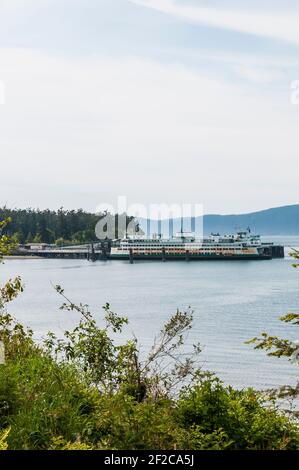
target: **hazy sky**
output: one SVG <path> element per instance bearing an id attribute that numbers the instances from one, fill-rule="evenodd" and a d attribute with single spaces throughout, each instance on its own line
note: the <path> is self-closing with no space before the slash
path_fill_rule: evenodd
<path id="1" fill-rule="evenodd" d="M 227 213 L 251 211 L 279 205 L 299 203 L 298 188 L 298 152 L 299 106 L 291 103 L 291 83 L 299 78 L 299 4 L 296 0 L 117 0 L 0 0 L 0 82 L 5 84 L 5 103 L 0 106 L 0 205 L 6 204 L 10 207 L 83 208 L 93 210 L 103 202 L 115 203 L 118 195 L 126 195 L 130 203 L 204 203 L 205 212 Z"/>

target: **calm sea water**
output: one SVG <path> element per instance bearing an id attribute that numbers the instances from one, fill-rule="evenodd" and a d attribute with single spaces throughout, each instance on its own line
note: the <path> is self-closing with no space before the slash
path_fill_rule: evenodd
<path id="1" fill-rule="evenodd" d="M 139 339 L 144 352 L 149 348 L 155 335 L 164 323 L 178 308 L 184 310 L 191 306 L 194 311 L 194 326 L 187 343 L 201 342 L 203 348 L 202 363 L 204 368 L 214 371 L 226 382 L 238 387 L 251 386 L 262 388 L 282 385 L 286 383 L 296 383 L 299 369 L 285 360 L 268 358 L 263 352 L 256 351 L 243 343 L 263 331 L 298 340 L 297 328 L 284 324 L 277 319 L 286 312 L 299 312 L 299 271 L 291 267 L 292 259 L 287 256 L 285 260 L 222 262 L 139 262 L 132 265 L 124 261 L 114 261 L 91 263 L 82 260 L 7 260 L 0 268 L 0 278 L 1 284 L 9 278 L 20 274 L 25 282 L 26 290 L 10 307 L 10 312 L 33 329 L 39 339 L 50 330 L 59 334 L 76 324 L 78 318 L 77 314 L 60 311 L 61 300 L 53 288 L 53 284 L 61 284 L 72 301 L 88 303 L 100 319 L 102 312 L 101 308 L 106 302 L 110 303 L 113 310 L 129 317 L 130 323 L 123 334 L 127 339 L 134 333 Z M 299 237 L 271 237 L 292 247 L 299 247 Z"/>

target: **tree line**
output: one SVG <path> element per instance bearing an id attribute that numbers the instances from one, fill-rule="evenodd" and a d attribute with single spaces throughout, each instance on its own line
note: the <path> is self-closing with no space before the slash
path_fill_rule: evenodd
<path id="1" fill-rule="evenodd" d="M 13 236 L 20 244 L 35 242 L 53 243 L 67 241 L 82 243 L 91 241 L 95 239 L 95 226 L 99 219 L 99 216 L 82 210 L 65 210 L 62 208 L 57 211 L 50 210 L 20 209 L 9 209 L 5 207 L 0 209 L 0 220 L 11 219 L 11 223 L 6 228 L 6 234 Z"/>
<path id="2" fill-rule="evenodd" d="M 20 244 L 33 243 L 39 243 L 56 244 L 61 245 L 65 243 L 88 243 L 97 240 L 95 232 L 96 223 L 107 214 L 96 214 L 84 211 L 83 209 L 73 210 L 65 210 L 63 207 L 56 211 L 48 209 L 44 210 L 32 209 L 33 208 L 23 209 L 11 209 L 4 207 L 0 209 L 0 220 L 5 220 L 10 219 L 11 221 L 5 228 L 5 234 L 13 238 L 15 242 Z M 134 219 L 123 214 L 127 219 L 127 225 Z M 117 233 L 116 237 L 123 237 L 125 233 Z"/>

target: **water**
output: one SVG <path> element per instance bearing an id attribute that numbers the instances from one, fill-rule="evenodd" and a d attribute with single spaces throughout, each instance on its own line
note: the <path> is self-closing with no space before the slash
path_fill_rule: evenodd
<path id="1" fill-rule="evenodd" d="M 188 344 L 200 342 L 203 346 L 202 361 L 203 367 L 217 373 L 225 382 L 237 387 L 253 386 L 260 389 L 286 384 L 296 384 L 299 369 L 284 359 L 269 358 L 262 351 L 256 351 L 244 342 L 264 331 L 284 337 L 298 339 L 296 327 L 282 323 L 278 319 L 282 314 L 299 311 L 299 272 L 291 267 L 291 258 L 287 256 L 284 260 L 261 261 L 169 262 L 139 262 L 131 265 L 126 261 L 113 261 L 92 263 L 82 260 L 7 260 L 0 268 L 0 284 L 9 278 L 20 274 L 25 282 L 26 290 L 10 307 L 10 312 L 27 325 L 33 328 L 37 337 L 41 339 L 50 329 L 60 335 L 78 321 L 78 314 L 59 311 L 62 300 L 52 286 L 59 283 L 73 302 L 88 303 L 100 319 L 102 312 L 101 307 L 108 301 L 115 312 L 129 316 L 130 323 L 123 334 L 127 339 L 134 333 L 139 339 L 144 352 L 150 347 L 155 335 L 177 308 L 184 310 L 191 306 L 194 311 L 194 327 L 188 338 Z M 284 239 L 279 240 L 294 247 L 299 246 L 299 238 L 291 237 Z"/>

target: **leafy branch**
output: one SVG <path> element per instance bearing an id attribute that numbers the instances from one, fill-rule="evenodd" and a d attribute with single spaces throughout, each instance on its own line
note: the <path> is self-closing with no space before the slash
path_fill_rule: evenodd
<path id="1" fill-rule="evenodd" d="M 111 335 L 122 334 L 124 326 L 128 324 L 128 319 L 113 312 L 108 303 L 103 307 L 104 313 L 104 326 L 100 326 L 98 322 L 90 311 L 89 306 L 85 304 L 76 304 L 67 297 L 61 286 L 55 286 L 56 291 L 64 300 L 61 309 L 70 312 L 78 312 L 81 317 L 79 324 L 71 331 L 66 331 L 62 339 L 57 338 L 55 334 L 49 332 L 44 344 L 49 354 L 54 354 L 57 359 L 73 362 L 90 380 L 102 393 L 113 393 L 123 390 L 132 395 L 139 401 L 143 401 L 147 397 L 155 397 L 167 395 L 196 377 L 198 372 L 197 358 L 201 350 L 199 345 L 193 346 L 192 353 L 184 353 L 182 350 L 193 322 L 193 314 L 191 310 L 184 312 L 178 311 L 164 326 L 145 360 L 141 360 L 137 339 L 133 338 L 121 345 L 115 343 Z"/>

